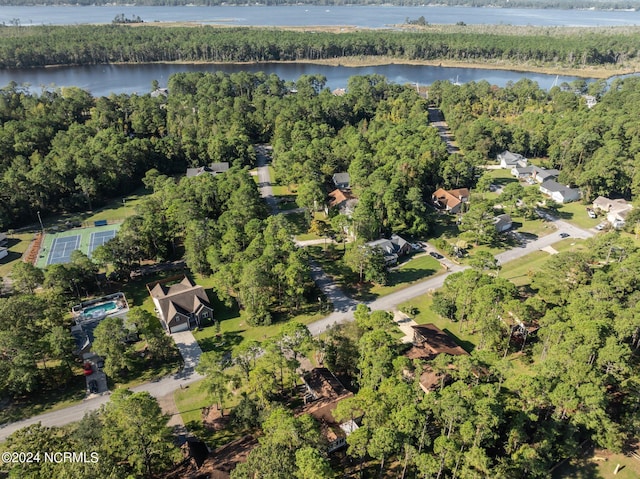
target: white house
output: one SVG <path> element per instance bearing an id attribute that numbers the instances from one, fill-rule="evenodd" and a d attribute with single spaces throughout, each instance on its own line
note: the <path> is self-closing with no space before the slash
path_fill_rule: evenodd
<path id="1" fill-rule="evenodd" d="M 528 159 L 519 154 L 511 152 L 507 150 L 497 155 L 497 160 L 500 164 L 501 168 L 510 169 L 514 167 L 526 167 L 528 163 Z"/>
<path id="2" fill-rule="evenodd" d="M 568 203 L 580 199 L 581 193 L 579 189 L 570 187 L 559 183 L 554 180 L 547 180 L 540 185 L 540 191 L 544 194 L 550 197 L 555 201 L 559 203 Z"/>
<path id="3" fill-rule="evenodd" d="M 599 210 L 607 214 L 607 220 L 614 228 L 619 229 L 624 227 L 628 213 L 633 209 L 633 205 L 622 199 L 611 199 L 600 196 L 594 200 L 593 205 L 594 210 Z"/>

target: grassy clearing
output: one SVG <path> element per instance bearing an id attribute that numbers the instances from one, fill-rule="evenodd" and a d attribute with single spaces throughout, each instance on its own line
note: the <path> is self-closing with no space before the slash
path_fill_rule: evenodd
<path id="1" fill-rule="evenodd" d="M 518 182 L 518 180 L 511 174 L 510 169 L 495 169 L 491 170 L 487 170 L 488 174 L 492 179 L 492 183 L 499 186 L 503 187 L 510 183 Z"/>
<path id="2" fill-rule="evenodd" d="M 140 187 L 131 194 L 123 197 L 114 198 L 110 200 L 103 206 L 97 209 L 89 211 L 76 213 L 72 213 L 43 218 L 43 223 L 46 229 L 66 229 L 66 222 L 76 223 L 77 222 L 84 223 L 89 226 L 93 226 L 93 221 L 105 220 L 112 222 L 122 221 L 127 218 L 136 214 L 136 209 L 146 196 L 150 195 L 152 192 Z"/>
<path id="3" fill-rule="evenodd" d="M 204 352 L 216 350 L 231 351 L 232 348 L 244 342 L 253 340 L 261 342 L 278 334 L 282 325 L 287 321 L 297 321 L 303 324 L 308 324 L 321 318 L 325 315 L 317 311 L 317 306 L 314 304 L 308 313 L 303 313 L 286 319 L 276 320 L 273 324 L 266 326 L 252 326 L 247 323 L 246 318 L 243 312 L 237 312 L 235 316 L 222 319 L 220 325 L 219 333 L 217 327 L 213 325 L 206 326 L 194 332 L 194 336 Z M 233 314 L 232 310 L 228 310 L 229 314 Z"/>
<path id="4" fill-rule="evenodd" d="M 514 227 L 519 222 L 516 220 L 521 220 L 519 224 L 522 225 L 517 227 L 518 232 L 533 236 L 540 237 L 545 236 L 554 232 L 558 230 L 556 227 L 548 222 L 541 219 L 530 220 L 522 218 L 514 217 Z"/>

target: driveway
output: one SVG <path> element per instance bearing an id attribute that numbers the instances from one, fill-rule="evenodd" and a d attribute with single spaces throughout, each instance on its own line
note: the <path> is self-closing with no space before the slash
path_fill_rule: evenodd
<path id="1" fill-rule="evenodd" d="M 184 331 L 182 332 L 174 333 L 171 335 L 175 343 L 179 350 L 184 362 L 184 367 L 183 369 L 184 373 L 193 372 L 199 361 L 202 351 L 191 331 Z"/>

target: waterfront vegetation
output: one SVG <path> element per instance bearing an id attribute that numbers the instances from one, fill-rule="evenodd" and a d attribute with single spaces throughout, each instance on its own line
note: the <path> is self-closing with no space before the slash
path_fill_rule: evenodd
<path id="1" fill-rule="evenodd" d="M 557 27 L 465 26 L 428 26 L 399 30 L 364 30 L 337 32 L 316 29 L 312 36 L 306 31 L 282 28 L 219 27 L 195 25 L 182 26 L 144 26 L 117 25 L 33 26 L 27 28 L 0 28 L 0 68 L 22 68 L 53 65 L 160 62 L 263 62 L 286 61 L 338 61 L 342 58 L 383 57 L 396 62 L 456 62 L 506 66 L 512 68 L 543 68 L 569 71 L 573 74 L 585 69 L 590 77 L 593 71 L 604 70 L 609 75 L 633 71 L 640 62 L 637 51 L 632 47 L 639 42 L 640 34 L 635 27 L 566 29 Z"/>

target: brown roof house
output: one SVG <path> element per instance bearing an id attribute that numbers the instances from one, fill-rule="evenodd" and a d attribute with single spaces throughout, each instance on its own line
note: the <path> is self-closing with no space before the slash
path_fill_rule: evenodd
<path id="1" fill-rule="evenodd" d="M 200 325 L 204 319 L 213 319 L 213 310 L 206 293 L 202 287 L 193 282 L 185 275 L 180 282 L 168 286 L 164 285 L 173 279 L 148 284 L 147 287 L 154 303 L 162 324 L 169 333 L 184 331 Z"/>
<path id="2" fill-rule="evenodd" d="M 305 387 L 304 405 L 296 411 L 296 415 L 309 414 L 315 418 L 320 425 L 321 432 L 327 441 L 327 452 L 330 453 L 346 446 L 346 437 L 359 427 L 354 419 L 339 424 L 333 416 L 333 412 L 339 402 L 346 398 L 353 396 L 331 372 L 326 368 L 319 367 L 313 369 L 302 377 Z"/>
<path id="3" fill-rule="evenodd" d="M 469 354 L 460 346 L 459 346 L 451 336 L 433 324 L 428 324 L 412 326 L 414 332 L 412 348 L 404 354 L 410 359 L 418 359 L 426 361 L 432 360 L 437 356 L 441 354 L 448 354 L 452 356 L 461 356 Z M 420 377 L 420 387 L 427 393 L 443 380 L 447 373 L 438 373 L 428 364 L 424 364 Z"/>
<path id="4" fill-rule="evenodd" d="M 468 202 L 470 194 L 468 188 L 462 188 L 451 190 L 444 190 L 443 188 L 439 188 L 432 196 L 432 200 L 435 206 L 448 212 L 454 214 L 459 212 L 462 208 L 462 204 Z"/>
<path id="5" fill-rule="evenodd" d="M 328 209 L 337 208 L 340 214 L 343 214 L 349 217 L 352 215 L 359 200 L 353 196 L 350 192 L 345 190 L 335 189 L 328 194 L 329 200 L 326 212 L 328 215 Z"/>

